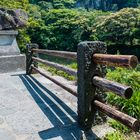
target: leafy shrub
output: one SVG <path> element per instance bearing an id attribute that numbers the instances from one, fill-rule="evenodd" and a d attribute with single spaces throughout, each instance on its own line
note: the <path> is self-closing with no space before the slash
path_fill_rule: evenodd
<path id="1" fill-rule="evenodd" d="M 30 43 L 30 37 L 27 33 L 26 28 L 22 29 L 19 29 L 18 32 L 17 40 L 19 47 L 19 48 L 22 53 L 25 53 L 26 48 L 26 44 Z"/>
<path id="2" fill-rule="evenodd" d="M 18 9 L 16 8 L 27 10 L 27 9 L 29 2 L 28 0 L 1 0 L 0 3 L 0 7 L 3 7 L 13 9 Z"/>
<path id="3" fill-rule="evenodd" d="M 108 69 L 107 78 L 111 80 L 116 81 L 123 84 L 128 85 L 130 85 L 133 89 L 133 96 L 128 100 L 118 96 L 112 93 L 107 93 L 107 102 L 112 105 L 114 105 L 120 110 L 131 116 L 132 116 L 140 120 L 140 87 L 140 75 L 139 66 L 138 68 L 134 70 L 130 69 L 126 69 L 118 68 L 117 69 L 112 71 L 113 70 Z M 109 122 L 111 125 L 113 127 L 118 130 L 119 130 L 124 133 L 126 133 L 130 132 L 130 129 L 126 128 L 125 126 L 118 122 L 114 120 L 109 121 Z"/>
<path id="4" fill-rule="evenodd" d="M 53 4 L 55 9 L 69 8 L 74 8 L 75 6 L 75 2 L 77 1 L 73 0 L 53 0 Z"/>
<path id="5" fill-rule="evenodd" d="M 109 70 L 107 74 L 107 78 L 111 80 L 113 80 L 126 85 L 130 85 L 133 89 L 133 95 L 131 99 L 127 100 L 120 97 L 116 95 L 109 93 L 107 95 L 107 100 L 110 104 L 115 105 L 122 111 L 125 112 L 130 115 L 138 119 L 140 119 L 140 91 L 139 93 L 140 89 L 140 73 L 137 69 L 135 70 L 127 69 L 117 68 L 117 69 L 113 71 Z"/>
<path id="6" fill-rule="evenodd" d="M 41 9 L 46 10 L 53 9 L 53 4 L 50 2 L 43 1 L 39 1 L 38 4 L 41 8 Z"/>

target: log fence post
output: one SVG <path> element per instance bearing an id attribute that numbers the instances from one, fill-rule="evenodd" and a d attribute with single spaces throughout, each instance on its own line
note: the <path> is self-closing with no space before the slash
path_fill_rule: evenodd
<path id="1" fill-rule="evenodd" d="M 92 101 L 94 100 L 96 93 L 96 86 L 94 86 L 92 82 L 92 78 L 96 75 L 103 77 L 105 76 L 105 71 L 103 70 L 107 69 L 103 66 L 101 66 L 101 67 L 92 61 L 93 54 L 96 53 L 100 53 L 105 54 L 107 50 L 106 45 L 102 42 L 97 41 L 93 42 L 86 41 L 84 42 L 80 42 L 82 43 L 78 44 L 77 56 L 78 72 L 78 94 L 78 123 L 81 127 L 83 129 L 87 130 L 91 128 L 94 120 L 95 112 L 96 111 L 92 110 Z"/>
<path id="2" fill-rule="evenodd" d="M 26 74 L 28 75 L 35 72 L 33 72 L 31 66 L 33 63 L 34 67 L 38 68 L 38 63 L 37 62 L 33 62 L 32 57 L 35 56 L 33 57 L 38 57 L 38 53 L 33 53 L 32 49 L 38 49 L 38 45 L 36 44 L 27 44 L 26 49 Z"/>

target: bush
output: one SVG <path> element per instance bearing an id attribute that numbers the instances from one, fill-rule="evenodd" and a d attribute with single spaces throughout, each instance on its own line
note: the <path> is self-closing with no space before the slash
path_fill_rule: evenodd
<path id="1" fill-rule="evenodd" d="M 96 25 L 96 30 L 93 30 L 93 34 L 96 34 L 98 39 L 104 41 L 105 41 L 109 44 L 127 44 L 131 45 L 131 46 L 135 44 L 139 44 L 140 40 L 140 38 L 138 34 L 140 34 L 140 27 L 139 29 L 140 23 L 140 10 L 135 8 L 125 8 L 127 9 L 123 9 L 115 13 L 113 13 L 108 16 L 104 17 L 100 23 L 98 21 L 97 27 Z"/>
<path id="2" fill-rule="evenodd" d="M 107 95 L 107 99 L 108 103 L 113 104 L 111 105 L 116 105 L 121 111 L 125 112 L 129 115 L 134 117 L 138 119 L 140 119 L 140 92 L 139 94 L 140 88 L 140 73 L 137 69 L 135 70 L 127 69 L 117 68 L 117 69 L 113 71 L 109 70 L 108 69 L 107 77 L 108 79 L 113 80 L 126 85 L 130 85 L 133 89 L 133 95 L 131 99 L 127 100 L 120 97 L 116 95 L 109 93 Z"/>
<path id="3" fill-rule="evenodd" d="M 21 1 L 17 0 L 1 0 L 0 3 L 0 7 L 3 7 L 13 9 L 22 9 L 27 10 L 27 9 L 29 2 L 28 0 L 19 0 Z"/>
<path id="4" fill-rule="evenodd" d="M 29 33 L 31 37 L 31 41 L 36 43 L 39 44 L 40 47 L 46 49 L 52 49 L 68 51 L 76 51 L 77 49 L 77 44 L 82 41 L 89 40 L 92 29 L 93 25 L 94 27 L 95 19 L 99 16 L 104 15 L 104 13 L 100 11 L 96 11 L 88 12 L 84 10 L 68 9 L 51 9 L 48 11 L 41 11 L 42 17 L 41 15 L 42 19 L 41 20 L 45 23 L 41 25 L 30 27 L 28 29 L 28 33 Z"/>
<path id="5" fill-rule="evenodd" d="M 76 1 L 74 0 L 53 0 L 53 4 L 55 9 L 69 8 L 74 8 L 75 6 Z"/>
<path id="6" fill-rule="evenodd" d="M 112 71 L 112 70 L 109 69 L 107 75 L 107 79 L 113 80 L 126 85 L 130 85 L 133 89 L 133 96 L 128 100 L 118 96 L 112 93 L 107 93 L 107 98 L 106 98 L 108 103 L 115 106 L 120 110 L 125 113 L 140 120 L 140 92 L 139 94 L 140 88 L 140 75 L 139 66 L 138 68 L 134 70 L 130 69 L 126 69 L 118 68 L 117 69 Z M 114 120 L 112 120 L 108 122 L 112 127 L 124 133 L 128 133 L 132 130 L 129 129 L 125 126 L 118 122 Z"/>

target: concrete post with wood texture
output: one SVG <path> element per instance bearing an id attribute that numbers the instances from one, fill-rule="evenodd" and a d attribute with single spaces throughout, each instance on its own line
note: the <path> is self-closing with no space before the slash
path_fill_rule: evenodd
<path id="1" fill-rule="evenodd" d="M 107 50 L 106 45 L 102 42 L 96 41 L 94 42 L 87 41 L 83 42 L 80 42 L 82 43 L 78 44 L 77 56 L 78 70 L 78 122 L 82 129 L 87 130 L 91 128 L 93 123 L 95 114 L 95 110 L 92 109 L 92 101 L 94 100 L 96 93 L 96 87 L 93 85 L 92 80 L 95 75 L 97 76 L 104 77 L 106 73 L 106 68 L 107 67 L 98 65 L 92 61 L 92 58 L 94 53 L 98 53 L 105 54 Z"/>
<path id="2" fill-rule="evenodd" d="M 32 58 L 33 56 L 36 57 L 39 55 L 37 53 L 33 53 L 32 49 L 38 49 L 38 45 L 36 44 L 27 44 L 26 49 L 26 73 L 27 75 L 31 74 L 32 70 L 31 65 L 33 64 L 37 69 L 38 67 L 38 63 L 37 62 L 33 62 Z"/>

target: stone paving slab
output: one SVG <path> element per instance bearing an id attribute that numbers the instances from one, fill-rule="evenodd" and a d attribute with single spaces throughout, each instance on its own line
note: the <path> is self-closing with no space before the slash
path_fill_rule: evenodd
<path id="1" fill-rule="evenodd" d="M 78 127 L 76 119 L 77 119 L 77 99 L 66 91 L 61 88 L 45 78 L 37 74 L 32 76 L 26 76 L 24 72 L 15 72 L 17 73 L 0 74 L 0 140 L 81 140 L 83 139 L 94 140 L 97 136 L 102 137 L 107 131 L 113 131 L 106 124 L 101 126 L 96 126 L 92 130 L 88 132 L 84 132 Z M 66 81 L 64 79 L 57 76 L 53 76 L 67 85 L 72 87 L 76 89 L 75 83 Z"/>

